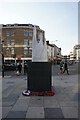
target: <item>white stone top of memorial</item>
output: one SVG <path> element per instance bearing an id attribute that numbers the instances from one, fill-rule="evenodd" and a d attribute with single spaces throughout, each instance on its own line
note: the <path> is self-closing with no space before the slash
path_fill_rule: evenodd
<path id="1" fill-rule="evenodd" d="M 42 33 L 40 33 L 40 40 L 38 43 L 36 36 L 36 26 L 34 26 L 33 30 L 33 34 L 32 47 L 32 62 L 48 62 L 47 50 L 46 39 L 44 39 L 44 44 L 43 41 Z M 45 38 L 45 37 L 44 36 L 44 38 Z"/>

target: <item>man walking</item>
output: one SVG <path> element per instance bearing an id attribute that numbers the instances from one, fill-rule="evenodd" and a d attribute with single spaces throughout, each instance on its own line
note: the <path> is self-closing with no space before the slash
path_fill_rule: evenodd
<path id="1" fill-rule="evenodd" d="M 68 76 L 69 74 L 67 61 L 65 61 L 64 65 L 64 69 L 63 73 L 65 73 L 66 70 L 67 72 Z"/>

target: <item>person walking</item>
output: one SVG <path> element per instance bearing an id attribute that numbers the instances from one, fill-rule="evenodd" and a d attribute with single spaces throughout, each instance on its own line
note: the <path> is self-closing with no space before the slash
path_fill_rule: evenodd
<path id="1" fill-rule="evenodd" d="M 63 74 L 63 62 L 61 60 L 60 65 L 60 74 Z"/>
<path id="2" fill-rule="evenodd" d="M 61 61 L 60 64 L 60 69 L 61 81 L 63 77 L 63 61 Z"/>
<path id="3" fill-rule="evenodd" d="M 26 60 L 24 63 L 24 75 L 26 75 L 28 71 L 28 66 Z"/>
<path id="4" fill-rule="evenodd" d="M 17 72 L 18 76 L 20 72 L 21 74 L 22 69 L 22 65 L 20 61 L 17 65 Z"/>
<path id="5" fill-rule="evenodd" d="M 65 73 L 66 70 L 68 75 L 69 75 L 68 66 L 68 64 L 66 60 L 64 64 L 64 69 L 63 73 Z"/>

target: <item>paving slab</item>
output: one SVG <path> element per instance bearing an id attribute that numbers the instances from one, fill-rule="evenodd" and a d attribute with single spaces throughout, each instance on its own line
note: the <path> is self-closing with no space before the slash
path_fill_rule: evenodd
<path id="1" fill-rule="evenodd" d="M 13 107 L 11 111 L 27 111 L 29 104 L 29 99 L 24 100 L 26 99 L 19 99 Z"/>
<path id="2" fill-rule="evenodd" d="M 12 108 L 13 107 L 2 107 L 2 118 L 6 118 L 7 116 L 7 115 Z"/>
<path id="3" fill-rule="evenodd" d="M 37 96 L 38 97 L 32 96 L 30 99 L 29 106 L 32 107 L 43 107 L 43 97 L 39 97 Z"/>
<path id="4" fill-rule="evenodd" d="M 0 107 L 2 107 L 2 101 L 0 101 Z"/>
<path id="5" fill-rule="evenodd" d="M 27 99 L 28 100 L 29 99 L 30 101 L 31 96 L 25 96 L 21 94 L 23 93 L 21 93 L 18 100 L 23 100 L 21 99 L 26 100 Z M 23 91 L 22 90 L 22 92 L 23 92 Z"/>
<path id="6" fill-rule="evenodd" d="M 61 107 L 64 117 L 65 118 L 78 118 L 78 107 Z"/>
<path id="7" fill-rule="evenodd" d="M 13 87 L 12 86 L 8 86 L 3 92 L 2 97 L 8 97 L 9 95 L 9 93 L 10 95 L 13 90 Z"/>
<path id="8" fill-rule="evenodd" d="M 26 116 L 26 111 L 10 111 L 7 116 L 6 118 L 12 119 L 15 118 L 23 118 L 23 120 Z"/>
<path id="9" fill-rule="evenodd" d="M 77 93 L 70 94 L 69 92 L 68 97 L 71 101 L 78 101 L 78 91 Z"/>
<path id="10" fill-rule="evenodd" d="M 43 99 L 44 100 L 56 101 L 57 99 L 56 94 L 56 92 L 54 96 L 44 96 Z"/>
<path id="11" fill-rule="evenodd" d="M 61 101 L 59 102 L 60 106 L 61 107 L 78 107 L 78 102 L 74 101 Z"/>
<path id="12" fill-rule="evenodd" d="M 59 102 L 58 101 L 53 99 L 54 100 L 44 100 L 44 108 L 60 108 Z"/>
<path id="13" fill-rule="evenodd" d="M 42 107 L 29 107 L 26 115 L 26 118 L 44 118 L 44 108 Z"/>
<path id="14" fill-rule="evenodd" d="M 8 101 L 10 102 L 4 101 L 6 102 L 2 102 L 2 107 L 9 107 L 14 105 L 15 103 L 15 101 Z"/>
<path id="15" fill-rule="evenodd" d="M 45 118 L 52 118 L 50 119 L 55 118 L 64 118 L 64 116 L 62 112 L 61 108 L 46 108 L 44 109 L 45 113 L 43 114 L 45 114 Z"/>
<path id="16" fill-rule="evenodd" d="M 2 118 L 2 107 L 0 107 L 0 118 Z"/>

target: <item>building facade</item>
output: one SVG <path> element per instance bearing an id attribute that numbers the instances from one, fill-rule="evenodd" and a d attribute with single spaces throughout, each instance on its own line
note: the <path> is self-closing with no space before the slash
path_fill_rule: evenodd
<path id="1" fill-rule="evenodd" d="M 70 60 L 76 61 L 80 61 L 80 44 L 74 46 L 72 51 L 70 53 Z"/>
<path id="2" fill-rule="evenodd" d="M 54 64 L 58 63 L 62 60 L 61 49 L 62 48 L 60 48 L 54 44 L 50 44 L 49 41 L 45 41 L 47 42 L 47 48 L 48 60 L 53 62 Z"/>
<path id="3" fill-rule="evenodd" d="M 4 59 L 20 59 L 24 60 L 27 59 L 32 58 L 32 45 L 33 35 L 33 31 L 34 25 L 30 24 L 5 24 L 7 25 L 2 25 L 2 40 L 4 41 L 3 45 L 3 49 Z M 36 36 L 38 42 L 40 39 L 40 33 L 44 34 L 43 35 L 43 39 L 44 37 L 45 31 L 39 28 L 41 27 L 37 26 L 36 27 L 36 31 L 37 29 Z"/>

